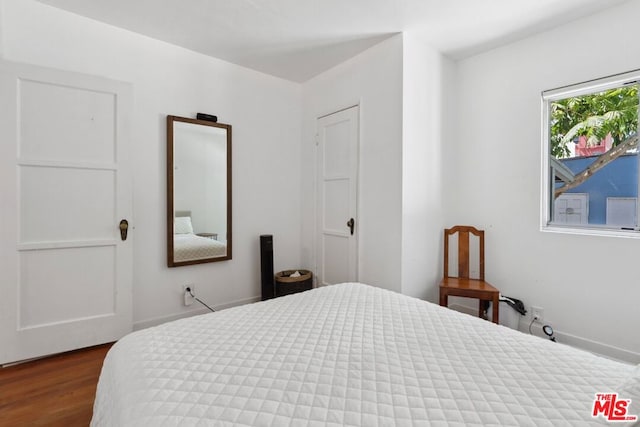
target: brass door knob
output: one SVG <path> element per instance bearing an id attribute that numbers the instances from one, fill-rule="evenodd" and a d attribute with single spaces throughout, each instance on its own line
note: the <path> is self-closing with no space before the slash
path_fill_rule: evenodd
<path id="1" fill-rule="evenodd" d="M 119 224 L 119 227 L 121 236 L 121 240 L 124 241 L 127 239 L 128 229 L 128 222 L 126 219 L 122 219 Z"/>

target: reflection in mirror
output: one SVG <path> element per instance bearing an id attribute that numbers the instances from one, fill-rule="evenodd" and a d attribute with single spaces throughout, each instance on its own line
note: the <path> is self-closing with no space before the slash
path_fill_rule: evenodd
<path id="1" fill-rule="evenodd" d="M 167 116 L 167 197 L 168 263 L 169 267 L 219 261 L 231 259 L 231 126 L 212 122 L 172 116 Z"/>

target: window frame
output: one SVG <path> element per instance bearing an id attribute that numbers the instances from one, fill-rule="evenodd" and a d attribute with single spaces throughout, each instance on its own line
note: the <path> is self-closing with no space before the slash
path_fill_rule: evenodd
<path id="1" fill-rule="evenodd" d="M 574 224 L 563 225 L 555 223 L 551 223 L 552 215 L 551 197 L 553 185 L 550 175 L 550 106 L 552 102 L 568 98 L 600 92 L 623 86 L 627 84 L 640 84 L 640 69 L 548 90 L 541 92 L 541 102 L 542 156 L 540 230 L 544 232 L 549 232 L 570 234 L 640 238 L 640 217 L 635 228 L 631 229 L 614 228 L 605 224 L 588 224 L 584 225 Z M 638 192 L 637 196 L 638 202 L 637 212 L 640 212 L 640 171 L 638 177 Z M 639 106 L 639 124 L 640 122 L 640 104 Z M 640 152 L 637 160 L 640 164 Z M 637 133 L 640 135 L 640 128 Z"/>

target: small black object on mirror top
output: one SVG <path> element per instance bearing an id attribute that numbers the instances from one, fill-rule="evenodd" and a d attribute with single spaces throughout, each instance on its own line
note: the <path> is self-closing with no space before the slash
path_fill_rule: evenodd
<path id="1" fill-rule="evenodd" d="M 217 116 L 204 113 L 197 113 L 197 119 L 200 120 L 208 121 L 213 122 L 217 122 L 218 119 Z"/>

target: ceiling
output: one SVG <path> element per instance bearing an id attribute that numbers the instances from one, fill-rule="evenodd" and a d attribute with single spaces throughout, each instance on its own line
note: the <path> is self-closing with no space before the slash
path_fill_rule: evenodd
<path id="1" fill-rule="evenodd" d="M 296 82 L 303 82 L 399 32 L 410 32 L 453 59 L 461 59 L 551 28 L 623 2 L 628 0 L 297 0 L 37 0 L 44 3 L 240 65 Z"/>

